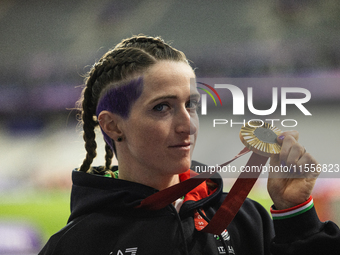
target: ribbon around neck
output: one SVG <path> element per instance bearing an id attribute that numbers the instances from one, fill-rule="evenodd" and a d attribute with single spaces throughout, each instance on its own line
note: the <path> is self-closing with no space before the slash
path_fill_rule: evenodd
<path id="1" fill-rule="evenodd" d="M 206 227 L 201 230 L 201 231 L 214 234 L 219 235 L 226 229 L 237 213 L 254 185 L 262 170 L 262 166 L 266 164 L 268 157 L 257 154 L 253 152 L 247 163 L 247 166 L 257 166 L 260 171 L 254 172 L 242 172 L 236 181 L 220 207 Z M 214 173 L 207 172 L 202 174 L 198 174 L 194 177 L 188 179 L 184 181 L 149 196 L 140 202 L 142 203 L 135 208 L 142 208 L 148 210 L 159 210 L 169 205 L 179 198 L 183 196 L 203 182 L 211 177 Z M 228 165 L 236 159 L 246 154 L 251 151 L 246 147 L 238 153 L 234 158 L 225 163 L 220 165 L 222 167 Z"/>

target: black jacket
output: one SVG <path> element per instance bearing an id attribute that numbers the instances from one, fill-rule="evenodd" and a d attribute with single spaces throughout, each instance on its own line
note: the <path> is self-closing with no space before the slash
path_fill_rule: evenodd
<path id="1" fill-rule="evenodd" d="M 257 202 L 247 199 L 234 219 L 228 227 L 228 231 L 219 236 L 198 231 L 195 226 L 195 219 L 201 214 L 208 222 L 219 207 L 226 195 L 223 191 L 222 179 L 218 176 L 210 180 L 217 186 L 214 192 L 208 196 L 197 201 L 185 201 L 178 213 L 172 204 L 163 209 L 156 211 L 149 211 L 134 208 L 146 197 L 158 191 L 140 184 L 102 176 L 73 171 L 72 175 L 73 183 L 71 198 L 71 213 L 67 226 L 51 237 L 39 255 L 62 255 L 86 254 L 107 255 L 175 255 L 186 254 L 197 255 L 238 254 L 300 254 L 340 254 L 340 230 L 333 222 L 320 223 L 314 208 L 293 218 L 273 221 L 265 209 Z M 274 233 L 275 227 L 276 237 Z"/>

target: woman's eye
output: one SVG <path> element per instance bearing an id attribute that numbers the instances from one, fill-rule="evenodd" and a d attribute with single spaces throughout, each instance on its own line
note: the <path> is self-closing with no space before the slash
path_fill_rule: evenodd
<path id="1" fill-rule="evenodd" d="M 159 112 L 166 110 L 167 107 L 170 107 L 166 104 L 159 104 L 157 105 L 152 109 Z"/>

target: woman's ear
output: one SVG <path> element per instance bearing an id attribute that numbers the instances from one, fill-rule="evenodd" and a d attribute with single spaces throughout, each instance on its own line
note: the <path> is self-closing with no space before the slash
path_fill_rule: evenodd
<path id="1" fill-rule="evenodd" d="M 118 124 L 121 117 L 116 114 L 112 113 L 108 111 L 104 110 L 98 115 L 98 121 L 101 128 L 111 139 L 116 140 L 123 135 L 122 131 L 120 129 Z"/>

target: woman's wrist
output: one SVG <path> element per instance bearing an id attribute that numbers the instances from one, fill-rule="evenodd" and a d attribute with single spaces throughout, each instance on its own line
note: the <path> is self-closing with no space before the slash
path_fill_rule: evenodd
<path id="1" fill-rule="evenodd" d="M 272 215 L 273 219 L 283 219 L 292 217 L 303 213 L 307 211 L 313 207 L 314 205 L 312 196 L 310 196 L 306 201 L 298 205 L 293 206 L 285 209 L 278 209 L 275 205 L 271 207 L 270 211 Z"/>

